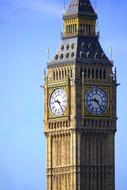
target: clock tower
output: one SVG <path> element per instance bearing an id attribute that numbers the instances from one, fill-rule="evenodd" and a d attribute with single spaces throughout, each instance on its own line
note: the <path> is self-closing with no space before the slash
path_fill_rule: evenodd
<path id="1" fill-rule="evenodd" d="M 63 16 L 64 26 L 60 45 L 57 52 L 48 64 L 44 84 L 44 131 L 46 138 L 46 172 L 47 190 L 115 190 L 115 145 L 116 119 L 116 89 L 117 85 L 116 76 L 116 69 L 113 73 L 113 63 L 105 54 L 99 42 L 99 35 L 96 31 L 97 14 L 95 12 L 89 0 L 71 0 L 71 1 L 66 11 Z"/>

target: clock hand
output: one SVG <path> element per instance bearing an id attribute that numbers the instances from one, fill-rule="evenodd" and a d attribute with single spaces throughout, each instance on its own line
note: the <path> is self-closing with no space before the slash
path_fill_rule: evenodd
<path id="1" fill-rule="evenodd" d="M 62 112 L 63 110 L 63 109 L 61 105 L 61 103 L 58 105 L 60 105 Z"/>
<path id="2" fill-rule="evenodd" d="M 99 102 L 99 99 L 98 101 L 95 97 L 92 101 L 95 101 L 103 112 L 103 107 L 102 106 Z"/>
<path id="3" fill-rule="evenodd" d="M 92 100 L 92 101 L 98 103 L 96 104 L 100 105 L 98 100 L 95 98 L 93 99 Z"/>
<path id="4" fill-rule="evenodd" d="M 58 99 L 54 101 L 57 103 L 58 103 L 62 111 L 63 111 L 63 109 L 61 105 L 61 103 Z"/>
<path id="5" fill-rule="evenodd" d="M 54 101 L 57 103 L 60 104 L 60 101 L 58 99 Z"/>
<path id="6" fill-rule="evenodd" d="M 98 101 L 95 97 L 93 100 L 92 98 L 92 101 L 96 102 L 100 108 L 102 110 L 103 110 L 101 104 L 100 106 L 99 99 Z"/>

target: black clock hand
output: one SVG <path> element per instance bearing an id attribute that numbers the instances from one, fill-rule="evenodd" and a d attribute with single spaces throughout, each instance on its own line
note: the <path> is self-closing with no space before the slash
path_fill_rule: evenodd
<path id="1" fill-rule="evenodd" d="M 54 101 L 57 103 L 60 104 L 59 100 L 58 99 Z"/>
<path id="2" fill-rule="evenodd" d="M 103 111 L 103 109 L 99 102 L 99 99 L 98 101 L 95 97 L 94 99 L 91 100 L 95 102 L 96 102 L 102 111 Z"/>
<path id="3" fill-rule="evenodd" d="M 96 98 L 94 98 L 93 101 L 95 101 L 98 105 L 103 112 L 103 107 L 102 106 Z"/>
<path id="4" fill-rule="evenodd" d="M 54 101 L 57 103 L 58 103 L 62 111 L 63 111 L 63 109 L 59 100 L 58 99 Z"/>
<path id="5" fill-rule="evenodd" d="M 61 105 L 61 103 L 58 104 L 60 105 L 62 112 L 63 110 L 63 109 Z"/>
<path id="6" fill-rule="evenodd" d="M 92 101 L 98 103 L 96 104 L 100 105 L 98 100 L 95 98 L 93 99 L 92 100 Z"/>

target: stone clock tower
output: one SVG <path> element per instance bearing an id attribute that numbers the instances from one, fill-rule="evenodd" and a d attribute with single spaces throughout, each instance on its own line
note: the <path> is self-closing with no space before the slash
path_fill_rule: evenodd
<path id="1" fill-rule="evenodd" d="M 116 89 L 117 85 L 116 78 L 116 70 L 113 74 L 113 63 L 105 54 L 99 42 L 99 36 L 96 30 L 97 15 L 94 10 L 89 0 L 71 0 L 71 1 L 66 11 L 63 16 L 64 26 L 61 42 L 57 52 L 51 61 L 48 63 L 47 72 L 44 83 L 44 130 L 46 138 L 46 168 L 47 190 L 115 190 L 115 145 L 116 119 Z"/>

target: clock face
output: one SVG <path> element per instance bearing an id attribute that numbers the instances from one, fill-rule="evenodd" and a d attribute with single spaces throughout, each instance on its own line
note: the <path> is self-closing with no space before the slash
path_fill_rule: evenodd
<path id="1" fill-rule="evenodd" d="M 99 115 L 103 113 L 107 110 L 108 106 L 108 96 L 106 92 L 100 88 L 98 87 L 94 87 L 90 88 L 86 94 L 85 100 L 86 106 L 87 111 L 92 114 L 95 115 Z"/>
<path id="2" fill-rule="evenodd" d="M 51 95 L 49 105 L 50 103 L 50 109 L 53 115 L 55 116 L 59 116 L 63 115 L 64 111 L 65 112 L 67 105 L 67 96 L 65 91 L 63 90 L 65 89 L 59 88 L 55 90 L 54 90 L 52 94 Z"/>

